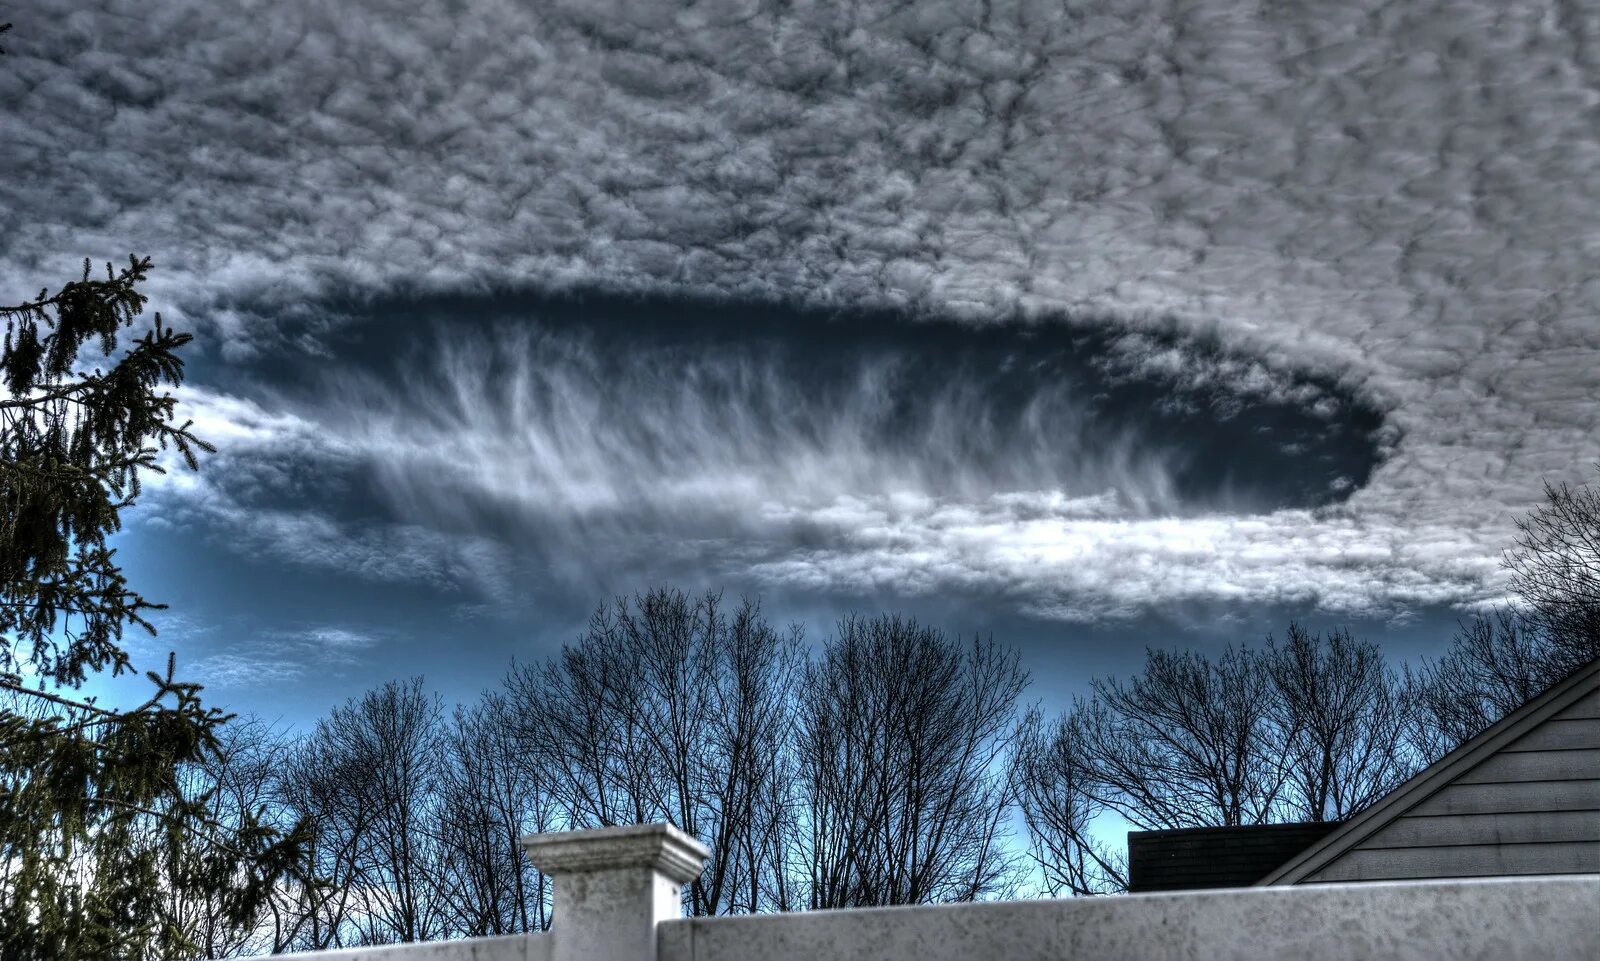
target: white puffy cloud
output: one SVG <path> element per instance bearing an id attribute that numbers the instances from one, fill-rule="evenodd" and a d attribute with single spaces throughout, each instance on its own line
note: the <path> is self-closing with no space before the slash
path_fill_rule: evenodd
<path id="1" fill-rule="evenodd" d="M 915 590 L 978 584 L 1054 612 L 1128 610 L 1160 597 L 1312 598 L 1344 609 L 1471 601 L 1495 593 L 1494 560 L 1545 476 L 1575 481 L 1600 455 L 1600 241 L 1592 220 L 1600 204 L 1600 71 L 1592 46 L 1600 11 L 1476 0 L 1266 6 L 1221 0 L 790 5 L 455 2 L 101 3 L 37 4 L 9 37 L 0 76 L 8 173 L 0 182 L 0 275 L 17 295 L 54 280 L 81 255 L 155 254 L 154 300 L 243 353 L 309 346 L 335 352 L 336 300 L 413 290 L 486 293 L 513 286 L 770 298 L 812 305 L 900 306 L 977 323 L 1059 323 L 1089 316 L 1126 329 L 1137 365 L 1190 363 L 1137 345 L 1168 323 L 1272 368 L 1320 371 L 1386 409 L 1392 455 L 1340 509 L 1226 517 L 1093 519 L 1039 510 L 1023 518 L 993 490 L 939 502 L 925 513 L 885 511 L 868 491 L 823 489 L 821 500 L 767 487 L 773 524 L 802 512 L 819 545 L 743 545 L 761 576 L 819 584 L 875 582 Z M 264 545 L 330 542 L 311 562 L 353 566 L 377 577 L 471 577 L 480 557 L 508 549 L 493 536 L 449 525 L 364 528 L 290 508 L 232 513 Z M 427 433 L 379 440 L 359 423 L 316 411 L 236 408 L 218 414 L 241 430 L 315 439 L 306 456 L 374 459 Z M 498 450 L 454 451 L 464 483 L 490 485 Z M 1222 374 L 1234 390 L 1255 376 L 1243 360 Z M 280 491 L 293 477 L 256 474 L 256 483 Z M 219 405 L 248 403 L 216 389 Z"/>

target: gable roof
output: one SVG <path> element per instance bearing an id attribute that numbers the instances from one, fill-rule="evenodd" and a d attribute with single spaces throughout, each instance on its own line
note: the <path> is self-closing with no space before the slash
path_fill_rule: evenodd
<path id="1" fill-rule="evenodd" d="M 1482 762 L 1588 694 L 1600 688 L 1600 657 L 1586 664 L 1420 772 L 1261 879 L 1257 886 L 1294 884 L 1323 869 Z"/>

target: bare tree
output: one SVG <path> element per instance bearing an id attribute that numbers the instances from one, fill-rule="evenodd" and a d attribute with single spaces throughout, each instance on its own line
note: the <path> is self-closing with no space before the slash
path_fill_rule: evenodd
<path id="1" fill-rule="evenodd" d="M 712 697 L 704 746 L 709 752 L 715 830 L 709 841 L 714 851 L 725 849 L 729 856 L 719 864 L 720 886 L 706 894 L 703 902 L 733 913 L 754 912 L 783 904 L 785 879 L 777 837 L 789 786 L 787 756 L 793 729 L 794 706 L 791 691 L 799 675 L 801 660 L 799 627 L 781 633 L 763 619 L 757 607 L 747 602 L 730 615 L 717 632 L 723 638 L 713 679 Z"/>
<path id="2" fill-rule="evenodd" d="M 1449 651 L 1406 676 L 1411 698 L 1417 707 L 1411 737 L 1426 760 L 1437 759 L 1584 664 L 1600 656 L 1600 491 L 1592 485 L 1573 486 L 1545 484 L 1546 502 L 1519 521 L 1516 545 L 1504 555 L 1503 564 L 1509 573 L 1513 602 L 1460 624 Z"/>
<path id="3" fill-rule="evenodd" d="M 181 772 L 187 794 L 204 800 L 205 820 L 237 831 L 252 823 L 270 824 L 287 833 L 297 829 L 295 819 L 279 802 L 276 790 L 276 769 L 280 752 L 288 740 L 285 733 L 257 717 L 237 718 L 223 728 L 215 750 Z M 186 892 L 170 888 L 165 893 L 171 903 L 168 916 L 183 930 L 185 939 L 194 946 L 194 957 L 213 958 L 268 953 L 276 948 L 273 904 L 248 926 L 234 923 L 222 892 Z M 292 873 L 279 884 L 280 889 L 305 881 Z"/>
<path id="4" fill-rule="evenodd" d="M 544 664 L 515 666 L 505 682 L 518 724 L 516 732 L 521 748 L 549 773 L 547 787 L 570 827 L 644 823 L 650 818 L 650 772 L 633 703 L 643 695 L 635 654 L 606 641 L 610 633 L 603 611 L 596 613 L 584 638 Z"/>
<path id="5" fill-rule="evenodd" d="M 293 812 L 310 820 L 314 828 L 309 846 L 310 874 L 305 883 L 285 885 L 273 903 L 274 952 L 312 950 L 344 946 L 351 933 L 351 919 L 359 913 L 358 863 L 368 838 L 374 816 L 344 784 L 349 778 L 343 770 L 357 762 L 315 740 L 307 739 L 289 750 L 278 773 L 276 791 L 281 803 Z"/>
<path id="6" fill-rule="evenodd" d="M 1414 707 L 1410 738 L 1425 761 L 1436 760 L 1534 697 L 1566 673 L 1562 659 L 1552 657 L 1547 633 L 1513 609 L 1501 608 L 1460 624 L 1448 651 L 1436 660 L 1425 660 L 1419 670 L 1406 672 L 1407 695 Z"/>
<path id="7" fill-rule="evenodd" d="M 759 749 L 766 770 L 754 802 L 754 813 L 747 841 L 751 849 L 747 862 L 752 866 L 749 882 L 758 894 L 751 900 L 759 906 L 751 910 L 794 911 L 806 906 L 801 859 L 795 842 L 801 835 L 796 790 L 799 774 L 799 762 L 794 748 L 798 713 L 798 693 L 791 687 L 782 693 L 779 720 L 766 743 Z"/>
<path id="8" fill-rule="evenodd" d="M 1408 720 L 1407 702 L 1401 682 L 1376 644 L 1355 640 L 1346 629 L 1313 634 L 1292 621 L 1282 644 L 1269 637 L 1263 665 L 1271 681 L 1274 695 L 1272 720 L 1280 734 L 1269 741 L 1287 750 L 1287 783 L 1281 797 L 1288 820 L 1341 821 L 1393 789 L 1413 772 L 1415 765 L 1405 739 Z"/>
<path id="9" fill-rule="evenodd" d="M 584 636 L 546 664 L 514 670 L 506 682 L 523 748 L 549 771 L 548 789 L 570 825 L 602 825 L 666 819 L 706 842 L 713 852 L 706 869 L 685 891 L 688 910 L 698 915 L 757 910 L 766 905 L 773 884 L 772 805 L 788 719 L 788 691 L 798 663 L 798 631 L 777 631 L 748 600 L 730 615 L 713 592 L 693 599 L 676 590 L 660 589 L 597 609 Z"/>
<path id="10" fill-rule="evenodd" d="M 1600 655 L 1600 487 L 1545 483 L 1545 503 L 1517 522 L 1519 533 L 1514 547 L 1502 559 L 1511 576 L 1511 591 L 1523 601 L 1523 614 L 1544 636 L 1551 681 Z"/>
<path id="11" fill-rule="evenodd" d="M 1126 855 L 1095 835 L 1094 826 L 1108 808 L 1099 798 L 1102 787 L 1094 779 L 1094 765 L 1085 736 L 1084 704 L 1080 701 L 1048 727 L 1037 709 L 1028 714 L 1011 764 L 1019 808 L 1029 835 L 1028 853 L 1040 873 L 1045 891 L 1052 896 L 1114 893 L 1127 889 Z"/>
<path id="12" fill-rule="evenodd" d="M 809 908 L 963 901 L 1009 891 L 1015 864 L 1003 845 L 1003 824 L 1012 799 L 1003 760 L 1018 734 L 1016 700 L 1029 681 L 1014 653 L 976 639 L 969 644 L 896 616 L 845 619 L 805 674 L 797 747 L 801 814 L 800 861 L 805 869 Z"/>
<path id="13" fill-rule="evenodd" d="M 1196 652 L 1148 651 L 1144 672 L 1125 682 L 1107 677 L 1094 681 L 1095 696 L 1082 710 L 1083 748 L 1093 760 L 1096 799 L 1140 829 L 1257 824 L 1271 820 L 1288 775 L 1282 735 L 1272 720 L 1273 685 L 1256 652 L 1230 646 L 1215 662 Z"/>
<path id="14" fill-rule="evenodd" d="M 315 862 L 323 884 L 306 894 L 307 920 L 298 925 L 297 942 L 325 946 L 426 941 L 447 934 L 446 913 L 438 891 L 443 851 L 438 836 L 441 759 L 446 754 L 438 700 L 423 691 L 420 677 L 404 683 L 390 682 L 342 705 L 321 721 L 298 752 L 283 790 L 285 798 L 316 825 Z"/>
<path id="15" fill-rule="evenodd" d="M 555 811 L 540 783 L 536 763 L 524 756 L 518 745 L 503 695 L 489 693 L 471 708 L 458 707 L 445 737 L 446 757 L 438 787 L 442 864 L 437 881 L 452 935 L 473 937 L 543 930 L 549 927 L 551 890 L 547 878 L 535 870 L 520 848 L 521 836 L 552 829 Z"/>
<path id="16" fill-rule="evenodd" d="M 1093 697 L 1078 701 L 1048 729 L 1035 715 L 1012 763 L 1020 807 L 1030 838 L 1030 852 L 1050 893 L 1097 894 L 1125 888 L 1127 863 L 1101 842 L 1095 831 L 1109 817 L 1146 830 L 1345 818 L 1393 788 L 1412 772 L 1415 757 L 1407 744 L 1407 691 L 1374 644 L 1358 641 L 1343 629 L 1317 635 L 1292 622 L 1282 643 L 1269 637 L 1265 651 L 1229 647 L 1214 659 L 1198 652 L 1148 651 L 1143 672 L 1129 679 L 1096 678 Z"/>

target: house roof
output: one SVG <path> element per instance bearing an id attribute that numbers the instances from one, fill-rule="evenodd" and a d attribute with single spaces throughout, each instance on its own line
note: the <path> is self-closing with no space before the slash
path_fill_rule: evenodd
<path id="1" fill-rule="evenodd" d="M 1336 827 L 1338 822 L 1319 822 L 1141 831 L 1128 832 L 1128 889 L 1131 893 L 1249 886 Z"/>
<path id="2" fill-rule="evenodd" d="M 1262 878 L 1256 885 L 1296 884 L 1327 866 L 1464 774 L 1600 686 L 1600 658 L 1591 661 L 1422 771 Z"/>

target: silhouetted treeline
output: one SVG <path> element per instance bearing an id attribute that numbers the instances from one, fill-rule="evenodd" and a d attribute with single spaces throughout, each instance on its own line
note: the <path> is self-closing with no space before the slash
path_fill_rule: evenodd
<path id="1" fill-rule="evenodd" d="M 416 679 L 386 683 L 338 707 L 298 739 L 255 723 L 234 724 L 215 763 L 193 773 L 199 787 L 214 785 L 213 816 L 220 822 L 248 809 L 289 824 L 305 816 L 315 825 L 313 885 L 284 886 L 275 895 L 269 924 L 251 933 L 231 930 L 216 905 L 187 905 L 199 942 L 216 955 L 501 934 L 544 929 L 551 921 L 551 887 L 524 858 L 517 840 L 529 832 L 668 819 L 706 841 L 713 853 L 702 876 L 685 890 L 685 909 L 703 914 L 956 901 L 1008 896 L 1115 892 L 1126 882 L 1121 830 L 1346 818 L 1418 769 L 1597 652 L 1593 644 L 1552 643 L 1549 632 L 1505 611 L 1464 625 L 1445 655 L 1414 670 L 1396 670 L 1375 646 L 1341 630 L 1317 634 L 1292 623 L 1283 637 L 1213 652 L 1150 650 L 1140 673 L 1095 679 L 1090 693 L 1053 718 L 1022 704 L 1030 681 L 1014 651 L 987 639 L 956 637 L 896 615 L 846 618 L 818 645 L 768 619 L 756 605 L 660 589 L 598 608 L 583 635 L 547 661 L 513 667 L 499 687 L 450 712 Z"/>
<path id="2" fill-rule="evenodd" d="M 543 830 L 668 820 L 706 841 L 713 853 L 701 877 L 685 889 L 686 910 L 706 914 L 963 900 L 1012 894 L 1024 874 L 1022 857 L 1005 839 L 1012 800 L 1008 762 L 1020 735 L 1019 700 L 1029 681 L 1014 652 L 987 640 L 959 638 L 895 615 L 849 618 L 813 649 L 797 627 L 774 625 L 753 603 L 725 604 L 720 596 L 660 589 L 598 608 L 582 636 L 547 661 L 513 667 L 500 687 L 449 713 L 419 678 L 386 683 L 335 709 L 299 739 L 251 721 L 232 726 L 221 754 L 195 778 L 218 786 L 215 816 L 263 808 L 271 819 L 314 823 L 312 885 L 285 886 L 276 893 L 268 924 L 253 932 L 228 931 L 195 905 L 196 940 L 214 954 L 293 950 L 511 933 L 548 927 L 552 889 L 520 852 L 519 837 Z"/>

